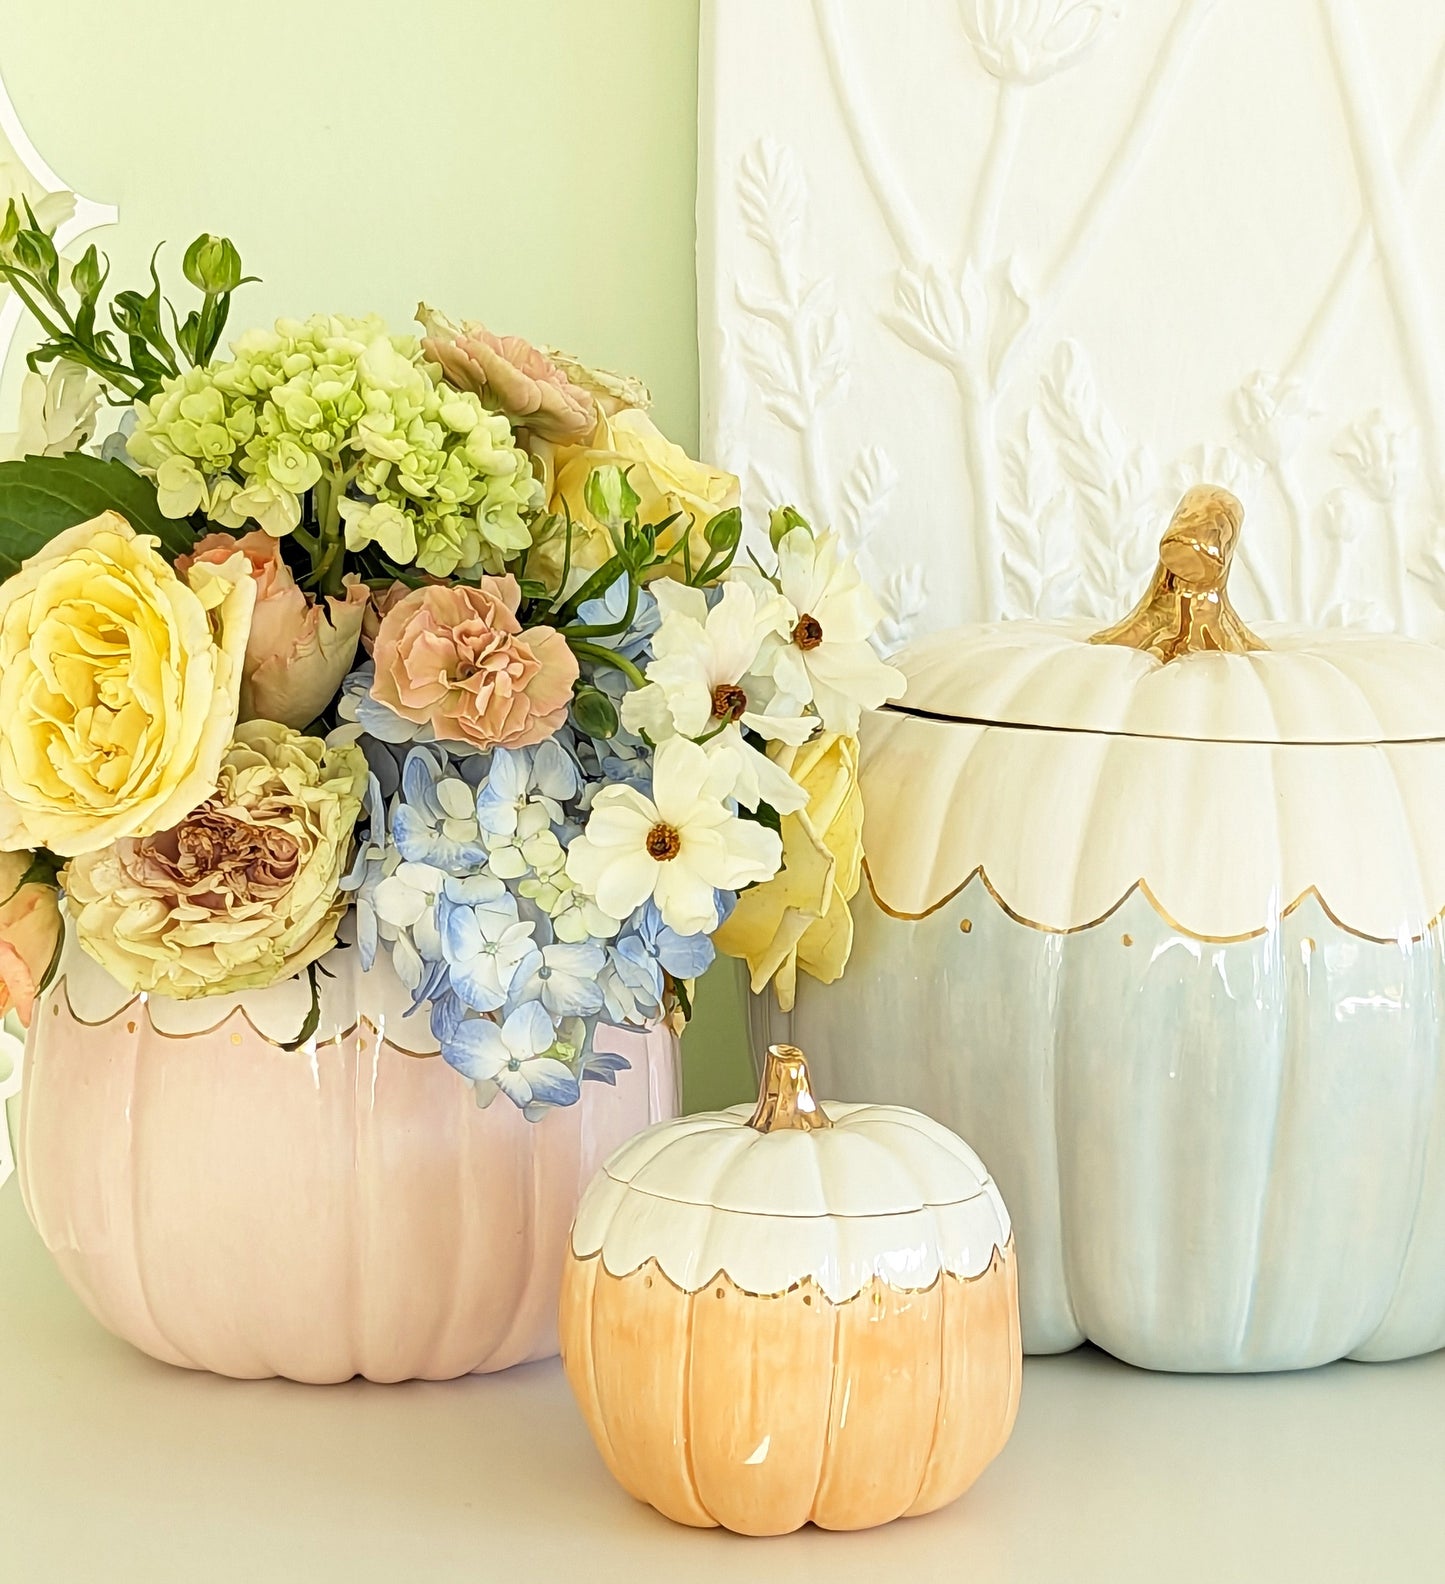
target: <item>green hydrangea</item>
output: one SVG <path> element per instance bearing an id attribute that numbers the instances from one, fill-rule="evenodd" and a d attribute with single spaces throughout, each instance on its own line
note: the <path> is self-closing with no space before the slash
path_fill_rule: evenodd
<path id="1" fill-rule="evenodd" d="M 272 331 L 250 331 L 232 346 L 233 361 L 187 370 L 138 409 L 138 424 L 127 445 L 132 457 L 155 478 L 161 510 L 174 518 L 200 511 L 221 526 L 235 529 L 251 519 L 278 538 L 299 528 L 305 492 L 316 489 L 319 525 L 343 524 L 347 548 L 354 551 L 376 542 L 392 560 L 441 576 L 496 570 L 532 543 L 529 519 L 541 502 L 541 488 L 505 417 L 485 409 L 477 395 L 452 388 L 411 337 L 391 337 L 381 319 L 315 316 L 303 322 L 282 318 Z"/>

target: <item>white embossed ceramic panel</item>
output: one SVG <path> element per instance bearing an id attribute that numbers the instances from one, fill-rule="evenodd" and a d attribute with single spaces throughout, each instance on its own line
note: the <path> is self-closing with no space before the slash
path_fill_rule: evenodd
<path id="1" fill-rule="evenodd" d="M 748 502 L 791 497 L 859 544 L 889 607 L 889 637 L 1000 615 L 1116 615 L 1151 565 L 1158 531 L 1182 486 L 1206 478 L 1232 487 L 1249 508 L 1236 599 L 1244 616 L 1445 632 L 1445 8 L 1433 0 L 822 0 L 703 0 L 699 249 L 705 446 L 743 474 Z"/>

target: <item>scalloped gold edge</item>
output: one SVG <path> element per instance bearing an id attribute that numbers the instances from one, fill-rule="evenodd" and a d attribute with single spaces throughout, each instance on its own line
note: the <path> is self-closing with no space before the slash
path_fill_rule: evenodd
<path id="1" fill-rule="evenodd" d="M 138 1016 L 133 1010 L 138 1007 L 152 1033 L 162 1039 L 182 1041 L 206 1037 L 224 1030 L 237 1015 L 258 1039 L 272 1048 L 290 1055 L 301 1053 L 284 1051 L 284 1044 L 259 1027 L 243 1005 L 234 1006 L 215 1023 L 207 1027 L 181 1032 L 173 1032 L 159 1028 L 152 1017 L 146 997 L 138 992 L 113 1013 L 102 1019 L 90 1020 L 80 1016 L 75 1009 L 69 990 L 68 976 L 62 974 L 47 993 L 47 1001 L 58 1011 L 61 997 L 72 1022 L 84 1028 L 107 1028 L 127 1014 Z M 436 1057 L 439 1051 L 412 1051 L 385 1037 L 370 1019 L 359 1018 L 351 1026 L 315 1040 L 317 1045 L 338 1044 L 354 1035 L 363 1027 L 378 1037 L 378 1046 L 410 1058 L 421 1060 Z"/>
<path id="2" fill-rule="evenodd" d="M 964 1285 L 984 1280 L 1015 1258 L 1013 1235 L 1012 1231 L 1003 1246 L 995 1242 L 988 1264 L 973 1275 L 961 1276 L 941 1266 L 932 1281 L 919 1287 L 897 1286 L 875 1273 L 857 1291 L 841 1301 L 834 1301 L 812 1275 L 773 1292 L 757 1292 L 741 1286 L 721 1267 L 696 1287 L 686 1287 L 677 1282 L 663 1270 L 656 1256 L 650 1256 L 628 1271 L 616 1273 L 605 1263 L 601 1246 L 591 1254 L 580 1254 L 569 1240 L 569 1256 L 579 1264 L 600 1260 L 602 1271 L 613 1280 L 625 1281 L 644 1273 L 657 1276 L 681 1296 L 693 1297 L 717 1284 L 724 1284 L 738 1296 L 763 1299 L 780 1299 L 796 1292 L 816 1293 L 832 1308 L 841 1308 L 858 1301 L 877 1286 L 900 1294 L 919 1295 L 932 1291 L 945 1279 Z"/>
<path id="3" fill-rule="evenodd" d="M 995 903 L 1013 922 L 1046 935 L 1065 936 L 1081 933 L 1106 922 L 1136 894 L 1142 895 L 1159 918 L 1178 934 L 1206 944 L 1235 944 L 1265 936 L 1276 926 L 1271 924 L 1238 934 L 1220 935 L 1197 931 L 1178 921 L 1165 909 L 1145 879 L 1136 879 L 1116 901 L 1091 921 L 1071 926 L 1053 926 L 1030 918 L 1011 907 L 991 881 L 982 863 L 974 868 L 962 882 L 937 901 L 917 913 L 893 908 L 879 893 L 866 858 L 862 866 L 870 897 L 880 910 L 892 918 L 912 923 L 929 917 L 957 898 L 977 878 Z M 1309 886 L 1279 912 L 1280 920 L 1289 916 L 1308 901 L 1314 900 L 1331 923 L 1348 935 L 1375 945 L 1416 945 L 1438 929 L 1445 918 L 1445 907 L 1432 916 L 1420 933 L 1409 936 L 1377 936 L 1350 926 L 1330 906 L 1316 886 Z"/>

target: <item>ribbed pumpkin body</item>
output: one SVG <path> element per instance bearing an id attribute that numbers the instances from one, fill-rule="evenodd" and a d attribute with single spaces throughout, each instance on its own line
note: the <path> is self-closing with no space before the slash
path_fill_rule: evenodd
<path id="1" fill-rule="evenodd" d="M 1087 625 L 1016 622 L 934 637 L 899 659 L 911 682 L 904 706 L 873 712 L 863 724 L 867 883 L 853 902 L 855 952 L 840 985 L 802 982 L 790 1017 L 760 1000 L 758 1040 L 804 1043 L 827 1092 L 912 1104 L 962 1132 L 984 1153 L 1017 1222 L 1025 1350 L 1051 1353 L 1091 1340 L 1134 1364 L 1170 1370 L 1231 1371 L 1305 1368 L 1338 1358 L 1395 1359 L 1445 1346 L 1445 820 L 1445 650 L 1391 636 L 1260 629 L 1269 647 L 1242 653 L 1201 649 L 1169 659 L 1091 638 Z"/>
<path id="2" fill-rule="evenodd" d="M 1137 893 L 1093 929 L 1050 935 L 1012 919 L 977 878 L 943 908 L 918 922 L 888 917 L 865 890 L 853 903 L 858 936 L 848 976 L 832 988 L 802 982 L 791 1019 L 758 1000 L 759 1044 L 788 1036 L 808 1045 L 821 1083 L 844 1097 L 882 1091 L 968 1133 L 988 1160 L 1017 1225 L 1024 1350 L 1051 1354 L 1090 1340 L 1137 1366 L 1174 1370 L 1227 1371 L 1305 1368 L 1341 1357 L 1400 1358 L 1445 1346 L 1445 1100 L 1441 1022 L 1445 998 L 1445 946 L 1438 932 L 1410 947 L 1366 942 L 1343 931 L 1310 899 L 1265 937 L 1210 944 L 1179 934 Z"/>
<path id="3" fill-rule="evenodd" d="M 749 1295 L 724 1275 L 697 1292 L 685 1292 L 652 1264 L 623 1277 L 612 1276 L 599 1257 L 568 1256 L 562 1296 L 562 1349 L 570 1380 L 601 1455 L 622 1487 L 679 1523 L 756 1535 L 786 1534 L 809 1522 L 828 1529 L 860 1529 L 933 1511 L 960 1497 L 1004 1447 L 1016 1416 L 1021 1381 L 1016 1264 L 1010 1246 L 980 1275 L 968 1279 L 945 1272 L 925 1291 L 898 1290 L 878 1279 L 838 1305 L 810 1282 L 775 1295 Z"/>
<path id="4" fill-rule="evenodd" d="M 977 1155 L 943 1127 L 902 1107 L 828 1106 L 822 1128 L 786 1123 L 766 1129 L 743 1108 L 662 1123 L 617 1152 L 585 1194 L 567 1252 L 562 1299 L 562 1354 L 571 1384 L 602 1456 L 623 1488 L 680 1523 L 757 1535 L 785 1534 L 809 1522 L 831 1529 L 859 1529 L 934 1510 L 961 1496 L 1005 1445 L 1017 1411 L 1022 1369 L 1016 1267 L 1007 1209 Z"/>
<path id="5" fill-rule="evenodd" d="M 479 1110 L 466 1083 L 428 1048 L 424 1016 L 402 1019 L 406 998 L 388 969 L 359 973 L 350 950 L 329 957 L 321 1026 L 314 1041 L 294 1053 L 280 1047 L 305 1014 L 305 985 L 187 1004 L 137 1001 L 74 953 L 33 1020 L 20 1107 L 17 1170 L 29 1215 L 70 1284 L 104 1326 L 163 1361 L 247 1379 L 279 1375 L 303 1381 L 443 1379 L 554 1355 L 559 1277 L 568 1228 L 583 1187 L 600 1162 L 629 1136 L 676 1109 L 676 1041 L 670 1033 L 600 1029 L 599 1045 L 631 1058 L 616 1087 L 587 1082 L 581 1102 L 530 1124 L 503 1098 Z"/>

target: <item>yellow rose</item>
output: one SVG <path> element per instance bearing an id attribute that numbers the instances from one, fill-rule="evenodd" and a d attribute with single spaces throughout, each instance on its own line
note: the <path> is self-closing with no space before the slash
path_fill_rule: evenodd
<path id="1" fill-rule="evenodd" d="M 572 566 L 590 571 L 602 566 L 614 551 L 607 530 L 588 511 L 583 494 L 587 478 L 595 468 L 611 464 L 629 470 L 629 481 L 640 498 L 639 515 L 641 522 L 658 521 L 677 511 L 683 516 L 658 542 L 663 553 L 678 545 L 692 520 L 694 564 L 701 564 L 708 552 L 702 534 L 709 519 L 739 503 L 739 482 L 734 475 L 691 459 L 685 450 L 666 438 L 642 409 L 626 408 L 613 414 L 600 412 L 595 432 L 586 444 L 570 446 L 538 444 L 536 450 L 550 511 L 559 513 L 566 507 L 576 527 L 572 551 Z M 559 542 L 553 541 L 542 547 L 534 561 L 544 575 L 559 576 L 562 556 Z"/>
<path id="2" fill-rule="evenodd" d="M 66 856 L 97 850 L 120 838 L 142 835 L 173 825 L 210 794 L 234 726 L 255 588 L 243 556 L 223 565 L 197 564 L 183 581 L 157 551 L 157 540 L 137 533 L 114 511 L 59 534 L 0 587 L 0 849 L 42 847 Z"/>
<path id="3" fill-rule="evenodd" d="M 73 859 L 64 878 L 79 943 L 126 988 L 184 999 L 265 987 L 293 976 L 332 948 L 348 899 L 339 889 L 368 777 L 366 758 L 357 746 L 329 748 L 322 742 L 270 721 L 243 723 L 225 756 L 215 793 L 173 829 Z"/>
<path id="4" fill-rule="evenodd" d="M 827 984 L 841 976 L 852 949 L 853 926 L 849 905 L 861 879 L 863 803 L 858 783 L 858 738 L 823 732 L 799 748 L 775 743 L 769 755 L 808 793 L 808 803 L 800 812 L 782 817 L 783 867 L 773 879 L 745 891 L 714 939 L 719 950 L 748 962 L 753 992 L 757 994 L 773 979 L 780 1008 L 793 1009 L 798 968 Z"/>

